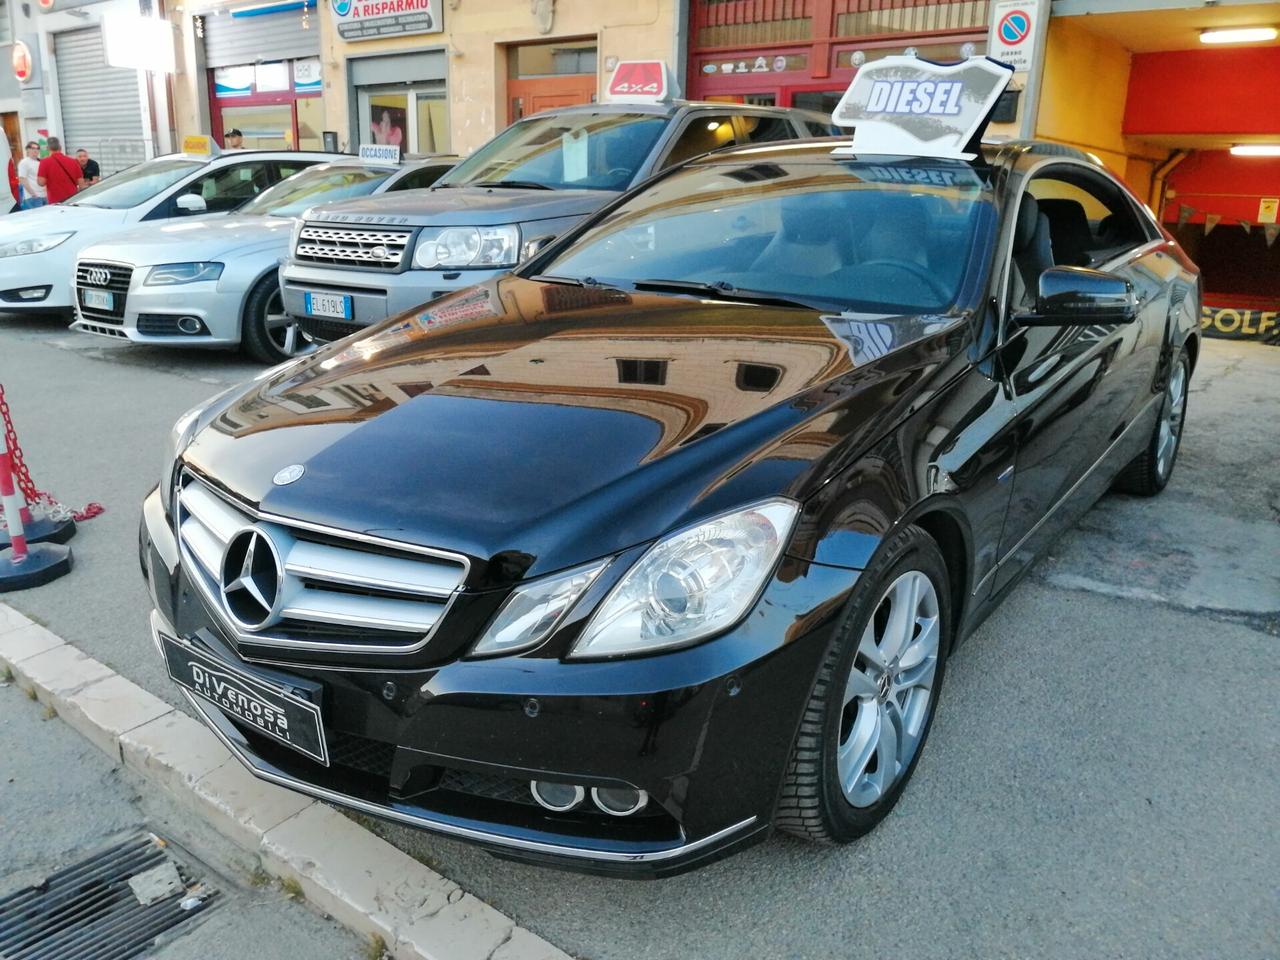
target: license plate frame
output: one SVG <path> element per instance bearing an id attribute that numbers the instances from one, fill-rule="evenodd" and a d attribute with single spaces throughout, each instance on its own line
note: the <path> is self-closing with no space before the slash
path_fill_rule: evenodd
<path id="1" fill-rule="evenodd" d="M 169 678 L 183 689 L 253 727 L 256 731 L 326 767 L 330 764 L 321 711 L 318 705 L 295 695 L 277 684 L 266 681 L 190 644 L 161 633 L 159 638 Z"/>
<path id="2" fill-rule="evenodd" d="M 353 319 L 352 300 L 351 295 L 322 293 L 307 291 L 304 294 L 304 305 L 306 313 L 311 316 L 348 320 Z"/>
<path id="3" fill-rule="evenodd" d="M 115 307 L 114 293 L 104 290 L 82 289 L 81 294 L 83 307 L 91 309 L 113 311 Z"/>

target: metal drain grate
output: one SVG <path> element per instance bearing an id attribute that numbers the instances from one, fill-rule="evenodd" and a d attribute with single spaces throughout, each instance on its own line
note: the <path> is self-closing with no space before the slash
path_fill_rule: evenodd
<path id="1" fill-rule="evenodd" d="M 165 852 L 165 842 L 152 835 L 138 835 L 47 877 L 44 881 L 0 900 L 0 957 L 4 960 L 125 960 L 141 955 L 159 935 L 207 909 L 216 892 L 206 887 L 193 887 L 192 879 L 175 863 L 183 887 L 148 905 L 141 903 L 128 881 L 141 874 L 172 862 Z"/>

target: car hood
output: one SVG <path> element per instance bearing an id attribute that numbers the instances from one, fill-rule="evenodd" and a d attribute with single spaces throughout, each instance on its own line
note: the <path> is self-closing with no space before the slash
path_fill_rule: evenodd
<path id="1" fill-rule="evenodd" d="M 97 233 L 108 232 L 126 222 L 129 211 L 91 207 L 81 207 L 66 205 L 50 205 L 32 210 L 23 211 L 0 218 L 0 243 L 51 233 L 70 231 L 93 231 Z"/>
<path id="2" fill-rule="evenodd" d="M 112 235 L 108 243 L 101 243 L 84 249 L 79 256 L 85 259 L 101 258 L 123 261 L 136 265 L 209 260 L 217 260 L 235 253 L 247 252 L 255 247 L 278 247 L 286 253 L 294 219 L 264 216 L 213 216 L 183 219 L 131 229 Z"/>
<path id="3" fill-rule="evenodd" d="M 956 351 L 943 343 L 959 318 L 824 316 L 820 311 L 558 285 L 505 276 L 384 322 L 267 377 L 220 405 L 186 450 L 185 462 L 226 491 L 276 515 L 464 553 L 473 560 L 473 587 L 543 573 L 615 553 L 701 517 L 779 494 L 803 500 L 837 467 L 851 433 L 885 429 L 912 401 L 909 386 Z M 300 480 L 279 487 L 274 474 L 295 463 L 306 468 Z"/>
<path id="4" fill-rule="evenodd" d="M 492 225 L 587 215 L 617 197 L 615 192 L 596 190 L 549 190 L 460 186 L 394 193 L 345 201 L 319 206 L 308 212 L 307 219 L 338 222 L 392 224 L 413 226 L 436 225 Z"/>

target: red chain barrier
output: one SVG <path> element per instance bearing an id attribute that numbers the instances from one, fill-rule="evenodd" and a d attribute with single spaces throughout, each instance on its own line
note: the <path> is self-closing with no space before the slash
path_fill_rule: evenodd
<path id="1" fill-rule="evenodd" d="M 103 513 L 105 509 L 100 503 L 91 502 L 83 509 L 78 511 L 67 508 L 46 492 L 37 489 L 31 477 L 12 422 L 10 411 L 5 395 L 3 385 L 0 383 L 0 419 L 3 423 L 4 439 L 4 446 L 12 463 L 12 471 L 18 488 L 22 493 L 28 506 L 43 504 L 50 514 L 54 515 L 59 511 L 64 511 L 78 522 L 90 519 Z"/>

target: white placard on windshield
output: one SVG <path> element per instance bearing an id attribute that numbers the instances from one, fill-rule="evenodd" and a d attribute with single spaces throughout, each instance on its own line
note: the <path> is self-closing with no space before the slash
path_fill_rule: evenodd
<path id="1" fill-rule="evenodd" d="M 983 56 L 952 64 L 937 64 L 912 57 L 893 56 L 862 66 L 833 113 L 833 124 L 854 128 L 852 147 L 837 150 L 842 153 L 932 157 L 952 159 L 974 159 L 964 149 L 985 124 L 995 104 L 1014 72 L 1007 66 Z"/>
<path id="2" fill-rule="evenodd" d="M 585 131 L 581 129 L 575 129 L 562 134 L 563 179 L 567 182 L 578 182 L 586 179 L 589 171 L 588 137 Z"/>
<path id="3" fill-rule="evenodd" d="M 393 144 L 361 144 L 358 153 L 360 159 L 373 162 L 399 163 L 401 158 L 399 145 Z"/>

